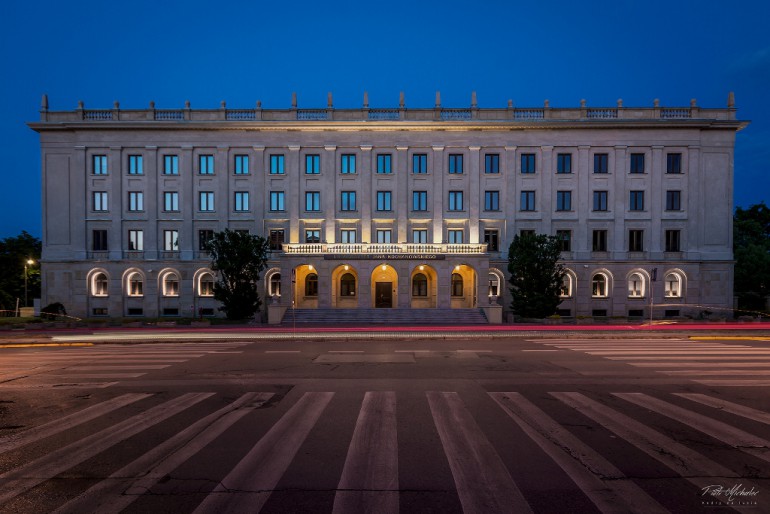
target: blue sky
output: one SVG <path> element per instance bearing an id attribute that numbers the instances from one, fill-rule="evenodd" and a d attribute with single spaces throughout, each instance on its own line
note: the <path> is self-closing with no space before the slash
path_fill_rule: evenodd
<path id="1" fill-rule="evenodd" d="M 0 237 L 14 236 L 22 230 L 41 236 L 39 137 L 24 124 L 38 119 L 41 94 L 48 93 L 51 110 L 73 110 L 81 99 L 89 108 L 110 108 L 116 99 L 125 108 L 145 108 L 152 99 L 158 108 L 180 108 L 188 98 L 194 108 L 215 108 L 225 99 L 230 107 L 250 108 L 259 99 L 265 108 L 289 108 L 292 90 L 297 92 L 300 107 L 324 107 L 327 92 L 333 92 L 335 107 L 360 107 L 364 90 L 368 90 L 371 107 L 396 107 L 400 90 L 405 92 L 407 107 L 432 107 L 436 90 L 441 90 L 443 106 L 468 106 L 472 90 L 477 91 L 479 107 L 505 106 L 510 97 L 519 107 L 540 106 L 547 97 L 553 106 L 577 107 L 582 97 L 592 106 L 611 106 L 622 97 L 626 106 L 651 106 L 655 97 L 665 106 L 686 106 L 693 97 L 704 107 L 725 107 L 729 90 L 735 92 L 739 118 L 753 121 L 737 138 L 735 166 L 735 205 L 747 206 L 770 197 L 770 36 L 770 3 L 765 0 L 735 1 L 567 1 L 393 1 L 386 3 L 296 0 L 292 2 L 165 0 L 123 2 L 5 0 L 0 10 L 0 143 L 4 157 L 0 175 L 7 191 L 0 205 Z"/>

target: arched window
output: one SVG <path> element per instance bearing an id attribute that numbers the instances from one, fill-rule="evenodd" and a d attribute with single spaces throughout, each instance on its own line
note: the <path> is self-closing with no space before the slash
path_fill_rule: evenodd
<path id="1" fill-rule="evenodd" d="M 92 284 L 91 288 L 92 296 L 108 296 L 108 279 L 105 273 L 100 272 L 95 274 L 92 278 Z"/>
<path id="2" fill-rule="evenodd" d="M 141 274 L 134 272 L 128 278 L 128 296 L 134 296 L 138 297 L 143 296 L 143 279 Z"/>
<path id="3" fill-rule="evenodd" d="M 340 296 L 355 296 L 356 292 L 356 280 L 353 274 L 349 273 L 342 274 L 340 281 Z"/>
<path id="4" fill-rule="evenodd" d="M 416 297 L 428 297 L 428 283 L 426 275 L 422 273 L 418 273 L 413 277 L 412 284 L 412 295 Z"/>
<path id="5" fill-rule="evenodd" d="M 488 277 L 489 283 L 489 290 L 488 292 L 489 296 L 499 296 L 500 290 L 500 280 L 497 274 L 493 273 L 489 273 Z"/>
<path id="6" fill-rule="evenodd" d="M 457 273 L 453 273 L 451 279 L 451 296 L 458 297 L 463 296 L 463 279 L 461 275 Z"/>
<path id="7" fill-rule="evenodd" d="M 318 278 L 317 274 L 313 273 L 308 274 L 305 280 L 305 297 L 314 297 L 318 296 Z"/>
<path id="8" fill-rule="evenodd" d="M 644 296 L 644 280 L 642 276 L 638 273 L 634 273 L 629 276 L 628 283 L 628 296 L 632 298 L 640 298 Z"/>
<path id="9" fill-rule="evenodd" d="M 270 277 L 269 286 L 269 292 L 270 296 L 276 296 L 281 297 L 281 273 L 275 273 Z"/>
<path id="10" fill-rule="evenodd" d="M 202 273 L 199 279 L 199 285 L 198 292 L 199 296 L 204 297 L 212 297 L 214 294 L 214 276 L 210 273 Z"/>
<path id="11" fill-rule="evenodd" d="M 676 273 L 669 273 L 665 276 L 664 285 L 665 297 L 672 298 L 680 298 L 682 294 L 682 280 L 680 275 Z"/>
<path id="12" fill-rule="evenodd" d="M 170 272 L 165 275 L 163 279 L 163 296 L 170 297 L 175 297 L 179 296 L 179 278 L 176 273 Z"/>
<path id="13" fill-rule="evenodd" d="M 564 298 L 568 298 L 572 297 L 572 293 L 573 287 L 572 282 L 572 278 L 569 274 L 565 273 L 562 280 L 562 286 L 560 292 L 560 297 Z"/>
<path id="14" fill-rule="evenodd" d="M 592 278 L 592 296 L 600 298 L 606 298 L 608 294 L 607 279 L 605 275 L 601 273 L 596 273 Z"/>

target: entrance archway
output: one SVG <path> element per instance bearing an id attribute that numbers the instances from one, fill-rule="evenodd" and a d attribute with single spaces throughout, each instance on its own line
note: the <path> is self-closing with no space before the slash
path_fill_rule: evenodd
<path id="1" fill-rule="evenodd" d="M 477 303 L 476 293 L 477 289 L 477 275 L 474 269 L 470 266 L 462 264 L 455 266 L 452 270 L 450 278 L 450 293 L 451 301 L 450 303 L 452 308 L 471 308 L 476 307 Z"/>
<path id="2" fill-rule="evenodd" d="M 386 264 L 380 264 L 372 271 L 371 280 L 371 287 L 372 307 L 377 308 L 392 308 L 398 305 L 398 276 L 396 271 L 393 267 Z"/>
<path id="3" fill-rule="evenodd" d="M 422 308 L 435 308 L 437 305 L 437 296 L 436 292 L 437 284 L 437 274 L 434 268 L 428 265 L 419 265 L 412 270 L 410 282 L 410 306 L 415 309 Z"/>
<path id="4" fill-rule="evenodd" d="M 333 293 L 332 306 L 336 308 L 358 308 L 358 289 L 359 279 L 357 271 L 351 265 L 345 264 L 339 266 L 333 270 L 332 275 Z"/>

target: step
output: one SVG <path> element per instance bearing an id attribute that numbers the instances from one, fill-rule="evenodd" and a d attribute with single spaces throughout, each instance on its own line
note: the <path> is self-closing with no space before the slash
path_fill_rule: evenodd
<path id="1" fill-rule="evenodd" d="M 397 325 L 410 324 L 414 325 L 449 324 L 465 325 L 472 324 L 488 324 L 486 317 L 481 309 L 341 309 L 324 308 L 320 309 L 290 309 L 285 312 L 281 325 L 304 324 L 370 324 L 390 324 Z"/>

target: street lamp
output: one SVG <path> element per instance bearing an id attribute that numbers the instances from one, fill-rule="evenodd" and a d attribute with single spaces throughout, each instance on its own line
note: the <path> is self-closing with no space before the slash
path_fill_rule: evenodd
<path id="1" fill-rule="evenodd" d="M 28 305 L 28 267 L 34 264 L 36 262 L 31 259 L 26 259 L 24 266 L 24 306 L 27 307 Z"/>

